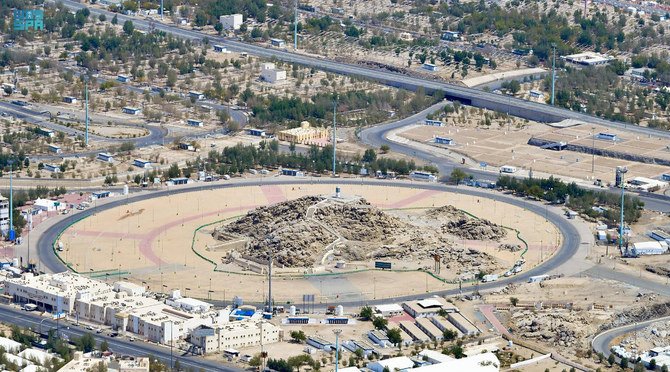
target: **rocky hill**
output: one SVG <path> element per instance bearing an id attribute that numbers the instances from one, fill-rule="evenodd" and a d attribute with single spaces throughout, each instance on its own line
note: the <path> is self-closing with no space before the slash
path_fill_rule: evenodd
<path id="1" fill-rule="evenodd" d="M 324 255 L 332 253 L 336 258 L 352 261 L 370 260 L 383 258 L 410 261 L 429 258 L 438 253 L 447 267 L 456 270 L 468 270 L 474 268 L 490 269 L 496 263 L 493 258 L 477 250 L 457 247 L 450 243 L 454 236 L 467 239 L 490 239 L 497 240 L 505 236 L 505 229 L 488 221 L 474 219 L 452 207 L 443 207 L 427 211 L 413 220 L 380 210 L 363 199 L 350 200 L 346 202 L 322 197 L 310 196 L 254 209 L 236 221 L 218 228 L 214 235 L 222 240 L 232 236 L 246 237 L 249 242 L 240 254 L 257 259 L 267 260 L 271 250 L 276 264 L 287 267 L 311 267 L 319 264 Z"/>

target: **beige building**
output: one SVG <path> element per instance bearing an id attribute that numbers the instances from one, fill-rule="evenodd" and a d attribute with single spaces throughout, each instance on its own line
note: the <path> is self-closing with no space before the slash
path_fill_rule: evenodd
<path id="1" fill-rule="evenodd" d="M 277 135 L 278 140 L 290 142 L 295 143 L 305 143 L 311 140 L 317 139 L 328 138 L 330 132 L 328 128 L 315 127 L 311 127 L 309 122 L 303 121 L 300 125 L 300 127 L 279 131 Z"/>
<path id="2" fill-rule="evenodd" d="M 201 350 L 201 352 L 205 354 L 231 349 L 260 345 L 262 340 L 263 345 L 279 342 L 280 338 L 281 330 L 273 324 L 266 321 L 256 322 L 247 320 L 243 321 L 232 322 L 215 328 L 203 326 L 195 330 L 191 333 L 191 343 Z"/>
<path id="3" fill-rule="evenodd" d="M 22 304 L 29 303 L 36 304 L 40 310 L 50 312 L 59 311 L 79 320 L 106 325 L 121 333 L 131 332 L 154 342 L 165 344 L 186 338 L 190 332 L 201 326 L 211 326 L 228 323 L 230 310 L 211 310 L 209 304 L 189 298 L 182 298 L 177 291 L 173 293 L 173 297 L 166 303 L 145 296 L 145 288 L 128 282 L 117 282 L 112 285 L 70 272 L 64 272 L 57 274 L 45 274 L 37 276 L 27 273 L 18 278 L 5 279 L 5 293 L 12 297 L 13 301 Z"/>

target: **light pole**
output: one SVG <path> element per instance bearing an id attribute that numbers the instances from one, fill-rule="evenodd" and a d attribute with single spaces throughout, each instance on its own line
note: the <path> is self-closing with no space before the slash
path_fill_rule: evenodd
<path id="1" fill-rule="evenodd" d="M 88 75 L 84 75 L 85 81 L 85 146 L 88 147 L 89 137 L 89 112 L 88 91 Z"/>
<path id="2" fill-rule="evenodd" d="M 10 175 L 10 184 L 9 207 L 9 230 L 8 232 L 9 240 L 13 242 L 15 239 L 15 235 L 13 227 L 13 189 L 12 174 L 12 170 L 13 160 L 8 160 L 8 164 L 10 168 L 9 177 Z"/>
<path id="3" fill-rule="evenodd" d="M 552 43 L 553 54 L 552 69 L 552 86 L 551 101 L 551 105 L 554 106 L 555 96 L 555 81 L 556 77 L 555 68 L 556 46 L 556 43 Z"/>
<path id="4" fill-rule="evenodd" d="M 294 50 L 297 50 L 297 32 L 298 26 L 297 28 L 298 18 L 298 0 L 295 0 L 295 4 L 294 25 Z"/>
<path id="5" fill-rule="evenodd" d="M 339 336 L 342 332 L 342 330 L 340 329 L 336 329 L 332 331 L 336 336 L 336 347 L 335 366 L 335 372 L 338 372 L 339 366 Z"/>
<path id="6" fill-rule="evenodd" d="M 333 103 L 333 158 L 332 163 L 333 173 L 333 177 L 337 176 L 336 175 L 336 111 L 337 103 L 336 98 Z"/>
<path id="7" fill-rule="evenodd" d="M 620 234 L 618 247 L 620 254 L 622 251 L 623 236 L 624 224 L 624 205 L 625 189 L 625 185 L 624 181 L 625 173 L 627 173 L 627 167 L 623 166 L 619 166 L 621 167 L 617 167 L 617 172 L 620 176 L 621 197 L 620 216 Z"/>
<path id="8" fill-rule="evenodd" d="M 595 127 L 592 126 L 592 174 L 594 174 L 595 160 Z"/>

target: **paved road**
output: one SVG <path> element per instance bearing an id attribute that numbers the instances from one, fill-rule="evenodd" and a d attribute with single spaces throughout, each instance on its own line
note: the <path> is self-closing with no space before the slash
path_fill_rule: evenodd
<path id="1" fill-rule="evenodd" d="M 636 323 L 625 326 L 614 328 L 603 332 L 595 336 L 591 344 L 593 349 L 596 353 L 601 352 L 607 357 L 611 354 L 610 346 L 614 339 L 624 334 L 639 331 L 654 323 L 666 321 L 670 321 L 670 316 L 664 317 L 641 322 Z"/>
<path id="2" fill-rule="evenodd" d="M 598 118 L 579 112 L 575 112 L 561 108 L 492 93 L 434 80 L 429 80 L 391 72 L 386 70 L 371 68 L 293 53 L 285 49 L 265 47 L 225 38 L 219 37 L 158 22 L 114 13 L 97 8 L 88 8 L 93 15 L 105 14 L 110 19 L 116 14 L 120 23 L 132 20 L 137 30 L 145 30 L 153 29 L 166 32 L 187 39 L 198 42 L 206 38 L 213 43 L 222 44 L 232 51 L 244 52 L 268 59 L 275 59 L 345 75 L 357 76 L 376 81 L 392 86 L 414 90 L 421 87 L 428 91 L 443 91 L 450 100 L 458 100 L 464 103 L 499 111 L 504 111 L 516 116 L 544 122 L 559 121 L 565 119 L 574 119 L 615 128 L 627 128 L 632 131 L 645 135 L 650 134 L 670 139 L 670 132 L 631 125 Z M 63 4 L 72 9 L 80 9 L 87 6 L 71 0 L 62 0 Z"/>
<path id="3" fill-rule="evenodd" d="M 512 277 L 502 279 L 496 282 L 475 284 L 463 286 L 463 292 L 492 289 L 502 287 L 512 282 L 526 282 L 530 276 L 539 275 L 554 270 L 567 261 L 578 251 L 581 241 L 577 230 L 569 219 L 550 210 L 542 204 L 500 193 L 466 187 L 458 187 L 432 183 L 422 183 L 398 181 L 383 181 L 360 179 L 328 179 L 324 178 L 304 179 L 294 179 L 282 177 L 274 177 L 252 180 L 243 180 L 239 182 L 222 181 L 211 183 L 199 183 L 192 187 L 186 187 L 140 194 L 118 199 L 102 205 L 92 207 L 84 211 L 69 215 L 56 223 L 40 236 L 37 243 L 37 253 L 45 272 L 60 272 L 68 269 L 54 254 L 53 245 L 61 232 L 76 221 L 102 211 L 129 203 L 163 196 L 212 189 L 222 189 L 267 184 L 296 184 L 313 183 L 332 185 L 365 185 L 399 187 L 409 187 L 417 189 L 458 192 L 462 194 L 491 199 L 520 207 L 545 217 L 558 228 L 563 237 L 561 247 L 554 256 L 541 265 Z M 459 293 L 459 289 L 432 292 L 430 295 L 452 295 Z M 429 295 L 415 295 L 392 298 L 391 301 L 401 301 Z M 360 304 L 360 298 L 352 299 L 349 303 L 346 298 L 342 298 L 342 305 L 353 305 Z M 376 303 L 389 302 L 386 300 L 368 301 L 368 303 Z"/>
<path id="4" fill-rule="evenodd" d="M 465 167 L 446 158 L 442 157 L 435 153 L 415 148 L 409 145 L 391 141 L 387 137 L 389 132 L 402 127 L 420 122 L 426 119 L 428 115 L 441 109 L 449 103 L 445 102 L 440 102 L 412 116 L 390 123 L 376 126 L 364 129 L 359 133 L 359 137 L 363 143 L 378 149 L 382 145 L 388 145 L 391 151 L 420 159 L 428 163 L 435 165 L 444 179 L 446 179 L 453 169 L 459 167 Z M 635 193 L 645 204 L 645 209 L 667 213 L 670 213 L 670 197 L 665 195 L 645 193 Z M 473 168 L 468 168 L 467 172 L 473 175 L 476 179 L 492 181 L 496 181 L 500 175 L 496 172 L 487 171 Z M 598 189 L 615 193 L 620 193 L 620 189 L 615 188 L 607 189 Z"/>
<path id="5" fill-rule="evenodd" d="M 134 356 L 141 355 L 145 356 L 152 355 L 159 359 L 167 365 L 170 363 L 170 349 L 168 348 L 140 341 L 131 342 L 123 338 L 117 337 L 112 338 L 102 334 L 94 334 L 95 337 L 98 342 L 107 341 L 112 351 L 117 355 L 129 355 Z M 21 327 L 30 328 L 37 333 L 41 330 L 42 334 L 47 334 L 50 329 L 56 329 L 57 323 L 49 318 L 40 317 L 37 313 L 27 312 L 5 305 L 0 305 L 0 322 L 7 324 L 15 324 Z M 227 372 L 240 371 L 240 369 L 232 368 L 216 362 L 207 360 L 200 357 L 188 356 L 183 356 L 179 350 L 173 350 L 173 361 L 178 359 L 183 368 L 191 368 L 197 370 L 202 369 L 206 371 L 223 371 Z M 71 340 L 80 337 L 89 332 L 83 328 L 60 321 L 59 328 L 59 335 L 65 335 Z"/>

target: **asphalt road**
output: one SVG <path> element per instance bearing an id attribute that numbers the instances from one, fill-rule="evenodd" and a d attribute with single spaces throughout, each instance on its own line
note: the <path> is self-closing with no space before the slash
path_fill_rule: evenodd
<path id="1" fill-rule="evenodd" d="M 415 124 L 426 119 L 428 115 L 443 108 L 449 102 L 440 102 L 412 116 L 390 123 L 376 126 L 364 129 L 359 133 L 359 137 L 363 143 L 378 149 L 382 145 L 388 145 L 391 151 L 420 159 L 428 163 L 435 165 L 444 179 L 446 179 L 453 169 L 463 166 L 430 152 L 417 149 L 407 145 L 391 141 L 386 138 L 388 132 L 409 125 Z M 667 213 L 670 213 L 670 197 L 661 194 L 641 193 L 632 193 L 640 198 L 645 204 L 645 209 Z M 465 171 L 480 180 L 496 181 L 499 176 L 498 172 L 488 171 L 470 168 Z M 600 188 L 599 190 L 608 191 L 614 193 L 620 193 L 620 189 L 615 188 L 607 189 Z"/>
<path id="2" fill-rule="evenodd" d="M 603 332 L 595 336 L 591 344 L 593 349 L 596 353 L 601 352 L 607 357 L 611 354 L 610 347 L 615 338 L 616 338 L 627 333 L 636 332 L 641 330 L 654 323 L 666 321 L 670 321 L 670 316 L 664 317 L 636 323 L 625 326 L 614 328 Z"/>
<path id="3" fill-rule="evenodd" d="M 530 276 L 539 275 L 557 268 L 571 258 L 578 250 L 581 242 L 577 230 L 565 217 L 548 210 L 546 206 L 523 199 L 500 193 L 471 188 L 463 186 L 459 187 L 445 185 L 434 183 L 391 181 L 382 181 L 359 179 L 329 179 L 323 178 L 293 179 L 285 177 L 272 177 L 253 180 L 245 180 L 238 182 L 222 181 L 198 184 L 193 187 L 174 188 L 164 191 L 159 191 L 123 198 L 98 206 L 93 206 L 86 210 L 69 215 L 56 223 L 40 236 L 37 243 L 38 258 L 46 272 L 60 272 L 68 269 L 54 253 L 53 245 L 60 233 L 73 223 L 92 214 L 134 202 L 170 195 L 214 189 L 229 189 L 240 187 L 267 184 L 310 184 L 345 185 L 349 184 L 400 187 L 408 187 L 416 189 L 457 192 L 462 194 L 491 199 L 520 207 L 545 217 L 557 227 L 563 236 L 562 245 L 556 254 L 541 265 L 511 277 L 505 278 L 495 282 L 477 284 L 463 287 L 464 292 L 502 287 L 512 282 L 526 282 Z M 458 289 L 434 292 L 419 296 L 406 296 L 389 299 L 393 301 L 400 301 L 433 295 L 452 295 L 458 293 Z M 342 305 L 360 304 L 360 299 L 349 302 L 343 299 Z"/>
<path id="4" fill-rule="evenodd" d="M 145 356 L 152 355 L 167 365 L 170 365 L 170 349 L 162 346 L 138 341 L 132 342 L 120 337 L 109 337 L 104 334 L 93 334 L 98 342 L 107 341 L 112 351 L 118 356 L 126 355 L 135 356 Z M 26 328 L 30 328 L 34 331 L 46 335 L 50 329 L 57 329 L 56 321 L 49 318 L 41 317 L 36 313 L 23 311 L 6 305 L 0 305 L 0 322 L 7 324 L 14 324 Z M 173 361 L 178 360 L 183 368 L 202 369 L 206 371 L 223 371 L 227 372 L 240 371 L 240 369 L 232 368 L 219 363 L 194 356 L 182 355 L 180 350 L 173 349 Z M 58 324 L 59 336 L 66 335 L 70 341 L 91 332 L 80 326 L 75 326 L 62 320 Z"/>
<path id="5" fill-rule="evenodd" d="M 448 83 L 405 75 L 384 70 L 371 68 L 293 53 L 287 49 L 264 47 L 211 35 L 204 33 L 137 17 L 131 17 L 97 8 L 88 8 L 93 15 L 105 14 L 109 20 L 116 14 L 120 23 L 130 20 L 134 23 L 136 29 L 143 30 L 153 29 L 167 32 L 182 38 L 199 42 L 206 38 L 212 43 L 222 44 L 232 51 L 244 52 L 268 59 L 275 59 L 344 75 L 357 76 L 376 81 L 392 86 L 413 90 L 422 87 L 427 91 L 443 91 L 449 99 L 461 101 L 465 103 L 498 111 L 506 111 L 513 115 L 539 121 L 559 121 L 563 119 L 575 119 L 614 128 L 626 129 L 644 135 L 649 134 L 670 139 L 670 132 L 631 125 L 624 123 L 616 122 L 594 117 L 590 115 L 561 108 L 492 93 Z M 72 9 L 80 9 L 87 6 L 71 0 L 62 0 L 63 4 Z"/>

